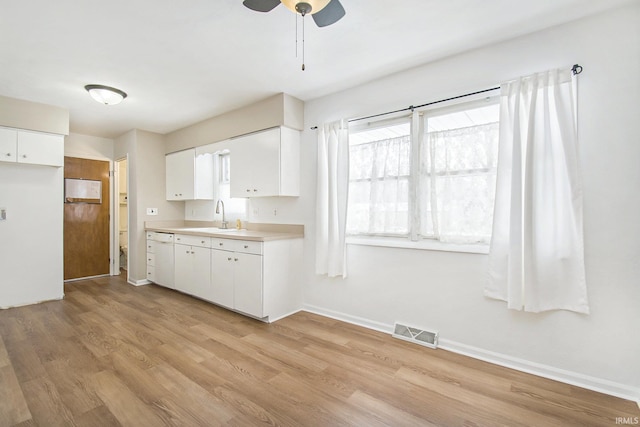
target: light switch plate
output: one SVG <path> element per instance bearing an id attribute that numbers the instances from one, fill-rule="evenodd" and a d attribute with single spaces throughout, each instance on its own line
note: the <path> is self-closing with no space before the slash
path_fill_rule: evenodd
<path id="1" fill-rule="evenodd" d="M 146 211 L 147 215 L 158 215 L 158 208 L 147 208 Z"/>

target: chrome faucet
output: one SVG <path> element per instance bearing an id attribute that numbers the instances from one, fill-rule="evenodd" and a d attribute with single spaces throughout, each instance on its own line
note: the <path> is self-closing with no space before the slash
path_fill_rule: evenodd
<path id="1" fill-rule="evenodd" d="M 225 215 L 224 202 L 220 199 L 219 199 L 216 204 L 215 214 L 220 214 L 220 208 L 222 208 L 222 221 L 220 227 L 220 228 L 225 229 L 229 228 L 228 227 L 228 223 L 225 219 Z"/>

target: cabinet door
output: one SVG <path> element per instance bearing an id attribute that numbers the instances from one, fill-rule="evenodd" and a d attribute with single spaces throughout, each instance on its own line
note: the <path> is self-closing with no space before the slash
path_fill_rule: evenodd
<path id="1" fill-rule="evenodd" d="M 254 154 L 254 161 L 252 170 L 253 196 L 263 197 L 266 196 L 278 196 L 280 192 L 280 128 L 275 128 L 256 134 L 252 144 Z"/>
<path id="2" fill-rule="evenodd" d="M 175 279 L 174 283 L 176 289 L 182 292 L 189 293 L 190 285 L 192 281 L 193 263 L 193 258 L 191 252 L 191 246 L 176 244 L 175 247 Z"/>
<path id="3" fill-rule="evenodd" d="M 61 167 L 64 163 L 64 141 L 63 136 L 19 131 L 18 137 L 17 161 L 20 163 L 37 164 Z"/>
<path id="4" fill-rule="evenodd" d="M 199 298 L 208 299 L 211 293 L 211 249 L 207 248 L 191 246 L 192 269 L 192 281 L 188 287 L 188 293 Z"/>
<path id="5" fill-rule="evenodd" d="M 209 300 L 217 304 L 233 309 L 234 307 L 234 262 L 235 254 L 229 251 L 219 250 L 211 250 L 211 292 Z"/>
<path id="6" fill-rule="evenodd" d="M 155 254 L 147 254 L 150 255 L 154 255 L 155 265 L 155 278 L 154 282 L 160 285 L 171 288 L 175 288 L 174 282 L 175 278 L 174 267 L 174 247 L 173 243 L 155 242 Z"/>
<path id="7" fill-rule="evenodd" d="M 248 197 L 277 196 L 279 193 L 280 171 L 280 128 L 269 129 L 269 130 L 240 137 L 232 141 L 231 154 L 231 197 Z"/>
<path id="8" fill-rule="evenodd" d="M 195 150 L 191 149 L 166 155 L 166 200 L 194 200 L 194 194 Z"/>
<path id="9" fill-rule="evenodd" d="M 16 162 L 17 157 L 17 131 L 12 129 L 4 129 L 0 128 L 0 161 L 9 162 Z"/>
<path id="10" fill-rule="evenodd" d="M 264 312 L 263 307 L 263 291 L 262 268 L 262 256 L 258 255 L 248 254 L 234 253 L 234 308 L 239 311 L 245 313 L 261 318 L 269 314 Z"/>

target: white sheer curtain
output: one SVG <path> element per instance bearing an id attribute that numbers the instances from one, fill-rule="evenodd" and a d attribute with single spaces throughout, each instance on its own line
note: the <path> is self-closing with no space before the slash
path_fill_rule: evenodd
<path id="1" fill-rule="evenodd" d="M 422 218 L 420 234 L 424 236 L 432 236 L 443 242 L 458 243 L 489 243 L 491 234 L 498 148 L 498 121 L 489 123 L 448 130 L 429 132 L 423 138 L 421 150 L 421 203 L 427 207 Z"/>
<path id="2" fill-rule="evenodd" d="M 579 172 L 576 121 L 575 86 L 570 71 L 552 70 L 522 78 L 503 84 L 501 90 L 500 133 L 495 212 L 489 262 L 489 280 L 484 293 L 488 297 L 506 301 L 510 309 L 538 312 L 557 309 L 562 309 L 585 313 L 589 312 L 584 268 L 582 194 Z"/>
<path id="3" fill-rule="evenodd" d="M 339 121 L 319 126 L 318 133 L 317 175 L 316 232 L 316 274 L 325 274 L 331 277 L 341 276 L 346 278 L 346 251 L 345 238 L 349 169 L 349 136 L 347 121 Z"/>
<path id="4" fill-rule="evenodd" d="M 405 135 L 397 137 L 387 138 L 350 146 L 350 170 L 349 177 L 350 183 L 348 209 L 349 213 L 348 229 L 351 234 L 386 235 L 406 235 L 409 231 L 409 196 L 411 135 Z"/>

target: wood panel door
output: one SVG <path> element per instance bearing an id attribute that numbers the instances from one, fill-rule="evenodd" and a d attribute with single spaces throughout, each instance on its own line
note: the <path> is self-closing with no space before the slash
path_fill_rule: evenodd
<path id="1" fill-rule="evenodd" d="M 64 280 L 110 274 L 110 244 L 109 233 L 110 209 L 109 190 L 110 186 L 109 169 L 109 162 L 69 157 L 65 157 L 64 168 L 65 184 L 67 179 L 77 179 L 101 182 L 101 199 L 98 204 L 93 201 L 89 203 L 81 198 L 69 197 L 70 193 L 65 193 L 64 214 Z"/>

